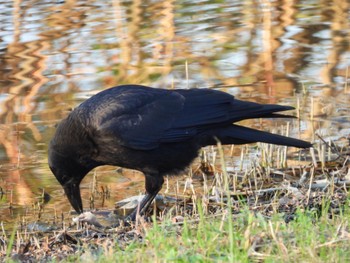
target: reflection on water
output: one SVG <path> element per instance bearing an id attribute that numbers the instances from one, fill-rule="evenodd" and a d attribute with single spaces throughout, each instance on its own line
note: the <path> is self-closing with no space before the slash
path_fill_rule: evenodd
<path id="1" fill-rule="evenodd" d="M 350 89 L 348 81 L 350 60 L 349 43 L 349 2 L 344 0 L 322 1 L 304 1 L 297 4 L 292 1 L 146 1 L 104 1 L 100 0 L 76 1 L 0 1 L 0 181 L 0 221 L 26 214 L 32 207 L 36 208 L 44 191 L 51 195 L 51 199 L 45 206 L 46 211 L 67 211 L 69 206 L 47 165 L 47 144 L 54 131 L 55 124 L 80 102 L 98 91 L 118 84 L 133 83 L 165 88 L 183 88 L 206 87 L 222 89 L 244 99 L 268 103 L 279 103 L 298 106 L 302 122 L 292 124 L 291 135 L 309 140 L 316 140 L 315 132 L 344 146 L 350 130 Z M 95 173 L 101 186 L 110 190 L 111 197 L 104 205 L 111 208 L 115 200 L 143 191 L 143 177 L 135 172 L 123 171 L 124 177 L 114 168 L 99 168 Z M 88 176 L 82 186 L 86 202 L 93 184 L 92 176 Z M 248 125 L 277 128 L 276 122 L 266 121 L 262 123 L 251 121 Z"/>

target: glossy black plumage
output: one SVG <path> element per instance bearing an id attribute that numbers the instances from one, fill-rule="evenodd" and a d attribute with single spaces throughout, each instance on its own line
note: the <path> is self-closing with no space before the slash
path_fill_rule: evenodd
<path id="1" fill-rule="evenodd" d="M 163 176 L 167 174 L 175 174 L 187 167 L 198 154 L 199 149 L 204 146 L 217 144 L 217 138 L 224 144 L 242 144 L 256 142 L 263 142 L 305 148 L 311 147 L 310 143 L 303 141 L 235 125 L 234 122 L 250 118 L 281 117 L 277 112 L 293 109 L 293 107 L 276 105 L 265 105 L 237 100 L 232 96 L 226 93 L 209 89 L 171 90 L 156 89 L 137 85 L 126 85 L 108 89 L 97 94 L 84 102 L 74 110 L 58 125 L 57 130 L 49 146 L 49 166 L 56 177 L 63 187 L 72 206 L 80 214 L 83 210 L 79 187 L 80 182 L 91 169 L 101 165 L 113 165 L 138 170 L 144 172 L 147 195 L 140 205 L 141 213 L 145 211 L 161 188 L 163 183 Z M 131 219 L 135 219 L 136 211 L 131 214 Z"/>

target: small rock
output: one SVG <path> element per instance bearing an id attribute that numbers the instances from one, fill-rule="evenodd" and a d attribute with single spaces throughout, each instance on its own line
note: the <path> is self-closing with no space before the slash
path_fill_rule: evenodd
<path id="1" fill-rule="evenodd" d="M 77 223 L 81 222 L 85 222 L 89 224 L 93 225 L 100 228 L 101 227 L 103 227 L 98 221 L 96 217 L 93 213 L 89 212 L 84 212 L 77 217 L 73 218 L 73 222 L 77 224 Z"/>
<path id="2" fill-rule="evenodd" d="M 126 215 L 130 213 L 135 209 L 136 209 L 138 205 L 144 197 L 146 195 L 137 195 L 139 196 L 135 196 L 128 198 L 124 199 L 115 203 L 116 210 L 118 214 Z M 158 209 L 163 210 L 167 207 L 171 206 L 177 202 L 176 198 L 159 195 L 157 195 L 154 200 Z"/>

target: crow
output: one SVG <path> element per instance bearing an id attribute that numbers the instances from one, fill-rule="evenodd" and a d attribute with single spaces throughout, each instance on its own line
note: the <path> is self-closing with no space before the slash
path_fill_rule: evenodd
<path id="1" fill-rule="evenodd" d="M 83 212 L 83 208 L 79 185 L 88 172 L 98 166 L 105 165 L 112 165 L 140 171 L 145 175 L 145 188 L 147 193 L 137 208 L 127 218 L 135 221 L 137 213 L 144 214 L 157 194 L 161 190 L 165 175 L 176 175 L 185 169 L 198 155 L 200 149 L 205 146 L 214 145 L 219 141 L 224 145 L 231 144 L 243 144 L 261 142 L 303 148 L 308 148 L 312 146 L 309 142 L 304 141 L 253 129 L 233 124 L 238 121 L 255 118 L 292 117 L 275 113 L 293 109 L 293 107 L 270 104 L 260 104 L 252 102 L 238 100 L 228 93 L 212 89 L 179 89 L 169 90 L 153 88 L 139 85 L 121 85 L 100 92 L 83 102 L 58 124 L 56 131 L 49 145 L 48 154 L 48 161 L 50 169 L 63 188 L 71 205 L 79 214 Z"/>

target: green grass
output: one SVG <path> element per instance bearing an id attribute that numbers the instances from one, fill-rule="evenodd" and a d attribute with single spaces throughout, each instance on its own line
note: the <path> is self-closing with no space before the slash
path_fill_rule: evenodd
<path id="1" fill-rule="evenodd" d="M 348 262 L 350 258 L 350 240 L 349 225 L 350 213 L 347 207 L 342 214 L 330 217 L 328 213 L 318 215 L 310 211 L 297 211 L 295 220 L 285 224 L 282 214 L 277 214 L 270 218 L 257 214 L 245 209 L 238 215 L 233 216 L 231 223 L 226 215 L 212 217 L 204 215 L 200 205 L 198 205 L 198 218 L 191 220 L 185 219 L 182 224 L 173 224 L 169 218 L 163 222 L 158 222 L 146 227 L 135 227 L 142 232 L 143 239 L 139 241 L 134 241 L 124 247 L 116 242 L 110 250 L 104 249 L 94 255 L 88 252 L 74 259 L 81 261 L 110 262 L 247 262 L 273 262 Z"/>

